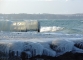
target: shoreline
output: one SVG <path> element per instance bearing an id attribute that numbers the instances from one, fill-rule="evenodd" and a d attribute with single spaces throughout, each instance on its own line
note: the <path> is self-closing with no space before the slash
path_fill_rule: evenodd
<path id="1" fill-rule="evenodd" d="M 27 60 L 83 60 L 83 53 L 76 53 L 68 52 L 64 54 L 57 57 L 46 56 L 42 55 L 44 56 L 36 56 L 29 59 Z M 27 59 L 23 59 L 21 60 L 25 60 Z"/>
<path id="2" fill-rule="evenodd" d="M 83 53 L 76 53 L 68 52 L 64 54 L 57 57 L 45 56 L 46 55 L 38 56 L 40 55 L 29 58 L 26 58 L 26 54 L 22 54 L 20 57 L 16 56 L 5 57 L 1 58 L 0 56 L 0 60 L 83 60 Z"/>

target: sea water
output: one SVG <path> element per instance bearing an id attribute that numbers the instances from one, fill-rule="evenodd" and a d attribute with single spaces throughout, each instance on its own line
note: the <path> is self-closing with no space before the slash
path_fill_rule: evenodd
<path id="1" fill-rule="evenodd" d="M 53 32 L 53 33 L 65 33 L 65 34 L 83 34 L 83 20 L 73 20 L 71 19 L 71 20 L 66 20 L 66 19 L 63 19 L 63 20 L 40 20 L 40 24 L 41 24 L 41 30 L 42 30 L 42 28 L 48 28 L 43 30 L 43 31 L 40 32 L 44 32 L 44 30 L 45 30 L 45 32 Z M 47 30 L 47 31 L 46 31 Z"/>
<path id="2" fill-rule="evenodd" d="M 38 20 L 40 24 L 40 32 L 35 31 L 19 32 L 15 32 L 7 31 L 9 32 L 5 31 L 6 32 L 2 31 L 0 33 L 0 51 L 5 52 L 9 53 L 8 52 L 9 50 L 17 52 L 15 51 L 19 51 L 19 57 L 22 51 L 25 51 L 28 56 L 28 58 L 33 56 L 32 51 L 34 54 L 34 56 L 39 55 L 45 55 L 55 57 L 55 56 L 59 56 L 67 52 L 70 52 L 71 51 L 75 53 L 77 52 L 79 53 L 83 53 L 83 20 L 71 20 L 73 19 L 69 20 L 68 19 L 66 20 L 67 19 L 52 20 L 53 19 L 47 20 L 45 20 L 41 19 L 43 20 Z M 79 47 L 74 46 L 75 44 Z"/>

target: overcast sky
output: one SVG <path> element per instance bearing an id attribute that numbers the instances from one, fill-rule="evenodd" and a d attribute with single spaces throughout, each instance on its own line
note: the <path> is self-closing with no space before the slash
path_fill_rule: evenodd
<path id="1" fill-rule="evenodd" d="M 83 0 L 0 0 L 0 13 L 6 14 L 15 13 L 24 13 L 33 14 L 33 13 L 37 14 L 42 13 L 40 14 L 44 13 L 59 14 L 70 14 L 79 13 L 83 13 Z"/>

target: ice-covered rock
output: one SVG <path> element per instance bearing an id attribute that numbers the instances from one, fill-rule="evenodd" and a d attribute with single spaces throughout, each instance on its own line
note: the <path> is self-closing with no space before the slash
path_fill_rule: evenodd
<path id="1" fill-rule="evenodd" d="M 83 49 L 78 48 L 74 46 L 72 52 L 73 53 L 83 53 Z"/>
<path id="2" fill-rule="evenodd" d="M 52 42 L 44 42 L 42 43 L 41 43 L 44 48 L 43 53 L 43 55 L 55 57 L 56 55 L 56 51 L 54 51 L 54 50 L 50 48 L 50 43 Z"/>
<path id="3" fill-rule="evenodd" d="M 8 48 L 6 43 L 2 42 L 0 42 L 0 52 L 7 52 Z"/>
<path id="4" fill-rule="evenodd" d="M 53 57 L 62 55 L 67 52 L 78 53 L 83 53 L 83 49 L 79 47 L 83 47 L 82 41 L 83 42 L 82 40 L 73 40 L 61 39 L 57 39 L 55 40 L 47 40 L 42 42 L 40 41 L 41 42 L 37 41 L 39 42 L 35 41 L 34 43 L 34 40 L 30 41 L 29 40 L 25 41 L 21 40 L 23 41 L 20 40 L 16 41 L 12 40 L 8 40 L 10 42 L 7 42 L 7 40 L 3 40 L 0 42 L 0 52 L 6 53 L 10 53 L 14 52 L 14 56 L 18 55 L 19 56 L 23 55 L 22 54 L 22 52 L 24 52 L 26 56 L 26 58 L 29 58 L 40 55 L 41 57 L 43 55 L 48 56 L 52 56 Z"/>
<path id="5" fill-rule="evenodd" d="M 42 55 L 43 51 L 43 46 L 39 43 L 27 42 L 25 42 L 24 49 L 24 51 L 30 51 L 32 54 L 32 56 L 41 55 Z"/>
<path id="6" fill-rule="evenodd" d="M 81 39 L 79 40 L 74 40 L 75 46 L 81 49 L 83 49 L 83 40 Z"/>
<path id="7" fill-rule="evenodd" d="M 53 42 L 52 40 L 51 47 L 55 52 L 56 50 L 56 55 L 58 56 L 64 54 L 64 53 L 72 51 L 73 47 L 74 47 L 74 43 L 72 41 L 64 40 L 54 40 Z"/>

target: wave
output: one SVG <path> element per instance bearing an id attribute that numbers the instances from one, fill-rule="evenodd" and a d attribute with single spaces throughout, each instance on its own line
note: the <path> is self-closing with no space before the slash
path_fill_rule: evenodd
<path id="1" fill-rule="evenodd" d="M 63 27 L 51 26 L 45 26 L 47 27 L 42 27 L 40 28 L 40 32 L 55 32 L 63 29 Z"/>

